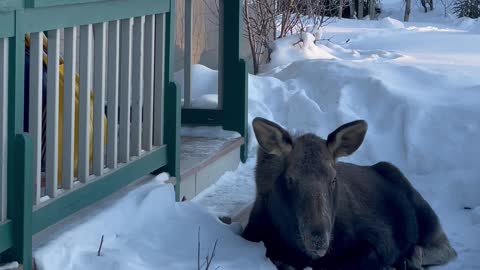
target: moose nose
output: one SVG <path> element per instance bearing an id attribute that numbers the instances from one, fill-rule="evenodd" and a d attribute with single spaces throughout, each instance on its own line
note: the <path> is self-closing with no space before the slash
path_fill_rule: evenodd
<path id="1" fill-rule="evenodd" d="M 311 248 L 312 248 L 316 250 L 326 249 L 328 247 L 329 239 L 328 233 L 327 233 L 323 231 L 313 231 L 311 234 Z"/>

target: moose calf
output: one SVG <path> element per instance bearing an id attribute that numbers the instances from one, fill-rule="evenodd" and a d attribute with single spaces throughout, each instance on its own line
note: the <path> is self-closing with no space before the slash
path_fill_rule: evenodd
<path id="1" fill-rule="evenodd" d="M 259 147 L 255 174 L 257 191 L 256 198 L 248 223 L 243 233 L 245 239 L 256 242 L 264 241 L 267 251 L 267 256 L 281 269 L 295 268 L 300 269 L 309 266 L 315 269 L 364 269 L 368 270 L 383 269 L 422 269 L 426 266 L 444 264 L 456 257 L 456 252 L 451 246 L 433 210 L 398 169 L 389 163 L 381 162 L 371 166 L 362 166 L 336 161 L 340 157 L 350 155 L 360 147 L 367 130 L 367 122 L 360 120 L 343 125 L 330 134 L 326 141 L 312 133 L 294 137 L 278 125 L 263 118 L 256 118 L 253 122 L 254 132 L 259 143 Z"/>

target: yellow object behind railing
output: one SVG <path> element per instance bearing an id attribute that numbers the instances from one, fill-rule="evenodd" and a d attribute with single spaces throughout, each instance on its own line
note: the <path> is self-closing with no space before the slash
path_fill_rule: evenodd
<path id="1" fill-rule="evenodd" d="M 63 57 L 60 57 L 59 68 L 59 101 L 58 146 L 58 184 L 61 185 L 62 177 L 62 156 L 63 134 L 63 129 L 64 83 L 64 62 Z M 78 139 L 79 117 L 79 75 L 75 73 L 75 107 L 74 142 L 74 176 L 78 176 Z M 90 99 L 89 144 L 89 160 L 92 164 L 93 152 L 93 103 L 94 97 L 92 89 L 90 92 Z M 47 66 L 48 61 L 48 57 L 45 51 L 47 51 L 48 43 L 47 37 L 43 35 L 43 65 Z M 104 114 L 104 144 L 106 144 L 107 133 L 107 119 Z M 25 46 L 30 47 L 30 35 L 25 35 Z M 42 160 L 46 157 L 42 154 Z M 46 146 L 42 145 L 42 150 Z"/>

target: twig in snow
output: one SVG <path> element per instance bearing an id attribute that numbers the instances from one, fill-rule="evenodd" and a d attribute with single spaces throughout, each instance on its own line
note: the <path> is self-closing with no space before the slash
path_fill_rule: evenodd
<path id="1" fill-rule="evenodd" d="M 291 45 L 293 46 L 300 45 L 298 44 L 303 43 L 303 39 L 301 39 L 298 41 Z"/>
<path id="2" fill-rule="evenodd" d="M 197 266 L 198 270 L 202 269 L 201 268 L 200 263 L 200 245 L 201 247 L 200 240 L 200 226 L 198 229 L 198 237 L 197 252 Z"/>
<path id="3" fill-rule="evenodd" d="M 215 240 L 214 246 L 212 252 L 213 253 L 209 256 L 208 254 L 206 257 L 206 266 L 205 270 L 209 270 L 209 268 L 212 262 L 215 255 L 217 245 L 218 241 L 218 240 L 219 239 Z M 218 270 L 218 267 L 217 268 Z"/>
<path id="4" fill-rule="evenodd" d="M 198 270 L 202 270 L 204 266 L 205 266 L 204 270 L 209 270 L 212 262 L 215 256 L 216 252 L 217 245 L 218 243 L 218 238 L 215 242 L 213 248 L 212 253 L 208 252 L 207 256 L 206 256 L 205 260 L 201 265 L 200 262 L 200 246 L 201 248 L 200 239 L 200 226 L 198 229 L 198 233 L 197 238 L 198 236 L 197 247 L 197 268 Z M 218 266 L 213 270 L 216 270 L 220 268 L 220 266 Z"/>
<path id="5" fill-rule="evenodd" d="M 100 244 L 97 254 L 97 256 L 101 256 L 101 251 L 103 243 L 104 237 L 104 235 L 102 235 Z"/>
<path id="6" fill-rule="evenodd" d="M 335 43 L 331 40 L 336 36 L 332 36 L 328 38 L 317 39 L 314 41 L 315 45 L 317 41 L 326 41 L 331 43 Z M 340 45 L 343 45 L 348 44 L 351 40 L 349 37 L 347 40 L 342 43 L 338 44 Z"/>

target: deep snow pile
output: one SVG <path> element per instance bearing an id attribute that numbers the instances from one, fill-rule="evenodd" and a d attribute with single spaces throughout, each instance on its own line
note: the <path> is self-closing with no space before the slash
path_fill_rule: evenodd
<path id="1" fill-rule="evenodd" d="M 435 209 L 453 245 L 459 254 L 459 258 L 441 269 L 480 269 L 480 170 L 478 166 L 480 125 L 480 47 L 480 35 L 475 35 L 467 24 L 440 18 L 434 23 L 403 23 L 395 21 L 397 12 L 390 18 L 377 21 L 357 21 L 343 20 L 329 26 L 322 35 L 336 43 L 321 41 L 314 44 L 314 37 L 305 33 L 300 44 L 298 35 L 277 42 L 271 65 L 264 67 L 262 76 L 249 76 L 249 121 L 258 116 L 274 120 L 292 131 L 313 132 L 323 137 L 343 123 L 357 119 L 367 119 L 369 127 L 364 144 L 355 154 L 343 160 L 363 164 L 370 164 L 383 160 L 389 161 L 401 168 L 414 185 Z M 80 224 L 36 252 L 35 256 L 41 269 L 196 269 L 197 229 L 201 226 L 202 258 L 206 255 L 216 239 L 220 238 L 215 263 L 223 269 L 268 269 L 274 267 L 264 256 L 264 246 L 246 242 L 237 235 L 238 227 L 224 225 L 204 210 L 203 205 L 216 214 L 227 214 L 252 201 L 255 194 L 253 179 L 257 141 L 250 135 L 250 159 L 233 172 L 226 173 L 219 182 L 188 203 L 173 203 L 173 189 L 156 181 L 134 191 L 114 206 L 84 224 Z M 211 108 L 216 106 L 217 72 L 196 64 L 193 69 L 193 106 Z M 101 234 L 105 234 L 103 256 L 97 258 L 96 253 Z M 182 72 L 174 76 L 182 87 Z M 416 18 L 420 15 L 414 12 L 412 18 Z"/>
<path id="2" fill-rule="evenodd" d="M 358 119 L 366 119 L 369 124 L 366 140 L 358 152 L 343 160 L 366 165 L 385 160 L 399 166 L 436 211 L 453 245 L 459 253 L 459 258 L 441 269 L 480 269 L 480 169 L 478 165 L 480 125 L 480 79 L 477 74 L 480 69 L 480 36 L 439 24 L 431 26 L 419 26 L 409 25 L 410 29 L 391 27 L 389 31 L 377 26 L 386 22 L 363 22 L 359 25 L 355 22 L 345 20 L 331 26 L 324 35 L 335 33 L 338 39 L 351 38 L 351 42 L 346 46 L 324 44 L 316 48 L 324 51 L 316 55 L 310 55 L 312 44 L 295 44 L 295 37 L 289 38 L 290 46 L 282 51 L 293 51 L 290 59 L 282 54 L 276 67 L 260 76 L 250 76 L 249 107 L 249 120 L 256 116 L 264 117 L 278 122 L 290 130 L 312 132 L 324 137 L 341 124 Z M 227 174 L 214 186 L 199 196 L 196 200 L 218 214 L 233 212 L 232 200 L 240 204 L 255 197 L 250 183 L 246 183 L 244 191 L 239 193 L 239 188 L 249 176 L 253 179 L 254 160 L 240 166 L 236 172 Z M 256 143 L 254 138 L 250 143 L 252 160 Z M 333 60 L 324 57 L 325 54 L 336 56 Z M 224 207 L 221 200 L 231 202 Z M 306 56 L 302 61 L 298 56 L 302 54 Z M 458 45 L 457 40 L 468 40 Z"/>
<path id="3" fill-rule="evenodd" d="M 103 211 L 92 219 L 64 233 L 44 247 L 35 252 L 37 269 L 59 270 L 114 269 L 122 270 L 165 269 L 197 269 L 197 263 L 198 241 L 200 241 L 200 265 L 204 262 L 206 256 L 212 254 L 214 243 L 218 241 L 211 267 L 225 269 L 273 269 L 273 265 L 264 256 L 265 251 L 263 245 L 246 241 L 238 235 L 238 227 L 225 225 L 197 204 L 191 202 L 175 203 L 174 197 L 173 186 L 162 183 L 169 178 L 165 175 L 160 175 L 151 182 L 136 189 L 120 200 L 112 207 Z M 97 253 L 102 235 L 104 239 L 100 257 Z"/>

